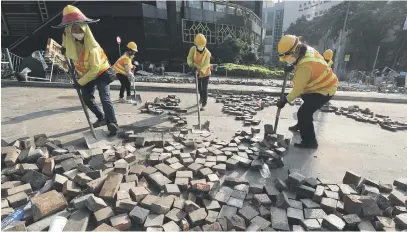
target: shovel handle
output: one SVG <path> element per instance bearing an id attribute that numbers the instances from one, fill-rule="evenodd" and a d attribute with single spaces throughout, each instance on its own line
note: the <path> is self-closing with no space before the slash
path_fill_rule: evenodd
<path id="1" fill-rule="evenodd" d="M 280 97 L 280 101 L 282 101 L 285 96 L 285 92 L 286 84 L 288 78 L 290 74 L 289 72 L 286 72 L 284 77 L 282 89 Z M 275 122 L 274 127 L 274 133 L 277 133 L 277 129 L 279 121 L 280 114 L 281 110 L 279 107 L 277 110 Z"/>
<path id="2" fill-rule="evenodd" d="M 199 96 L 198 81 L 198 74 L 200 73 L 196 72 L 195 71 L 196 87 L 196 97 L 197 101 L 198 117 L 198 125 L 200 131 L 201 129 L 201 124 L 200 111 Z"/>

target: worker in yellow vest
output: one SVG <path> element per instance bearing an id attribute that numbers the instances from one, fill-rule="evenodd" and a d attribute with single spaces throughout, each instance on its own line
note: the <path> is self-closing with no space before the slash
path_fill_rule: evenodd
<path id="1" fill-rule="evenodd" d="M 202 34 L 197 34 L 194 40 L 195 45 L 191 47 L 188 54 L 187 61 L 189 67 L 193 68 L 197 72 L 199 76 L 198 81 L 198 87 L 200 98 L 201 110 L 204 111 L 207 104 L 208 94 L 208 85 L 211 73 L 210 61 L 211 55 L 210 51 L 206 47 L 206 37 Z"/>
<path id="2" fill-rule="evenodd" d="M 62 45 L 67 57 L 73 61 L 77 75 L 80 78 L 74 83 L 74 87 L 80 90 L 86 105 L 96 115 L 97 121 L 92 125 L 96 128 L 107 124 L 110 135 L 116 135 L 118 127 L 114 109 L 110 97 L 110 84 L 115 78 L 116 74 L 114 70 L 111 66 L 105 53 L 95 39 L 88 24 L 100 21 L 87 18 L 79 9 L 68 4 L 64 9 L 62 22 L 53 28 L 64 28 Z M 94 94 L 97 87 L 104 112 L 103 114 L 101 110 L 96 104 Z"/>
<path id="3" fill-rule="evenodd" d="M 333 70 L 333 65 L 332 67 L 333 63 L 332 59 L 333 57 L 333 51 L 330 49 L 328 49 L 324 51 L 323 56 L 325 61 L 327 62 L 328 66 L 330 66 Z"/>
<path id="4" fill-rule="evenodd" d="M 293 145 L 300 148 L 309 148 L 316 149 L 318 145 L 315 134 L 313 123 L 313 113 L 329 101 L 336 92 L 339 82 L 337 77 L 321 55 L 313 48 L 301 43 L 298 37 L 293 35 L 284 35 L 280 40 L 278 44 L 278 49 L 280 61 L 287 62 L 286 71 L 290 71 L 290 67 L 294 67 L 293 87 L 290 93 L 284 98 L 277 103 L 277 107 L 283 108 L 287 102 L 291 102 L 300 96 L 304 101 L 297 113 L 298 119 L 298 125 L 302 140 L 301 142 Z"/>
<path id="5" fill-rule="evenodd" d="M 117 73 L 117 77 L 120 81 L 121 85 L 119 96 L 119 102 L 123 103 L 127 102 L 132 103 L 131 100 L 131 90 L 130 92 L 131 82 L 129 81 L 134 81 L 134 66 L 132 63 L 132 59 L 133 59 L 136 52 L 138 52 L 136 43 L 134 42 L 129 42 L 127 45 L 128 50 L 119 58 L 113 66 Z M 124 91 L 126 91 L 126 99 L 124 99 Z"/>

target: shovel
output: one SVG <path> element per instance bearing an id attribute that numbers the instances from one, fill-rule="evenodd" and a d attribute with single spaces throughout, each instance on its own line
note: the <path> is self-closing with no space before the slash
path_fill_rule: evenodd
<path id="1" fill-rule="evenodd" d="M 286 85 L 287 80 L 290 74 L 290 72 L 286 72 L 285 75 L 282 88 L 280 99 L 281 101 L 284 98 Z M 277 128 L 279 120 L 281 109 L 282 108 L 278 108 L 276 115 L 276 117 L 274 127 L 274 134 L 278 133 L 277 132 Z"/>
<path id="2" fill-rule="evenodd" d="M 132 103 L 134 100 L 135 104 L 140 103 L 142 102 L 140 94 L 136 94 L 136 90 L 135 77 L 133 76 L 132 86 L 133 88 L 133 94 L 131 95 L 131 99 Z M 134 63 L 135 66 L 139 65 L 139 64 L 136 60 Z"/>
<path id="3" fill-rule="evenodd" d="M 196 91 L 197 109 L 198 111 L 198 124 L 195 129 L 192 130 L 192 133 L 195 134 L 200 134 L 209 133 L 208 131 L 204 130 L 202 130 L 201 120 L 200 111 L 199 95 L 198 82 L 198 76 L 199 72 L 195 72 L 195 75 Z"/>

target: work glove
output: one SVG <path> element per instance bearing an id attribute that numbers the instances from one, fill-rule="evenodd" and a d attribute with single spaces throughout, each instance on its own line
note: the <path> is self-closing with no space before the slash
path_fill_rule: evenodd
<path id="1" fill-rule="evenodd" d="M 65 56 L 66 52 L 66 48 L 65 47 L 61 47 L 61 49 L 60 50 L 62 55 Z"/>
<path id="2" fill-rule="evenodd" d="M 294 70 L 294 66 L 292 65 L 286 65 L 284 68 L 284 72 L 286 73 L 290 73 Z"/>
<path id="3" fill-rule="evenodd" d="M 76 80 L 73 84 L 73 87 L 76 89 L 80 89 L 82 87 Z"/>
<path id="4" fill-rule="evenodd" d="M 277 102 L 277 107 L 280 109 L 284 107 L 288 101 L 287 101 L 286 97 L 284 97 Z"/>

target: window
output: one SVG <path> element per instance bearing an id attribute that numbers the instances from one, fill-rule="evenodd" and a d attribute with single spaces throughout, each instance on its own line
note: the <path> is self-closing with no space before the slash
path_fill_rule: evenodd
<path id="1" fill-rule="evenodd" d="M 236 15 L 241 16 L 243 15 L 243 12 L 241 8 L 237 8 L 236 11 Z"/>
<path id="2" fill-rule="evenodd" d="M 188 7 L 197 9 L 201 9 L 201 2 L 199 1 L 192 0 L 188 0 L 187 5 L 188 3 Z"/>
<path id="3" fill-rule="evenodd" d="M 228 6 L 227 10 L 227 14 L 231 14 L 234 15 L 235 13 L 235 7 L 229 6 Z"/>
<path id="4" fill-rule="evenodd" d="M 203 9 L 205 10 L 214 11 L 214 3 L 210 2 L 203 2 Z"/>
<path id="5" fill-rule="evenodd" d="M 182 8 L 183 1 L 177 0 L 176 3 L 176 11 L 179 12 L 181 11 L 181 6 Z"/>
<path id="6" fill-rule="evenodd" d="M 159 9 L 167 9 L 166 1 L 156 1 L 156 7 Z"/>
<path id="7" fill-rule="evenodd" d="M 226 11 L 226 6 L 225 5 L 217 4 L 216 5 L 216 11 L 219 12 L 225 13 Z"/>
<path id="8" fill-rule="evenodd" d="M 272 29 L 266 29 L 266 36 L 271 36 L 273 33 Z"/>

